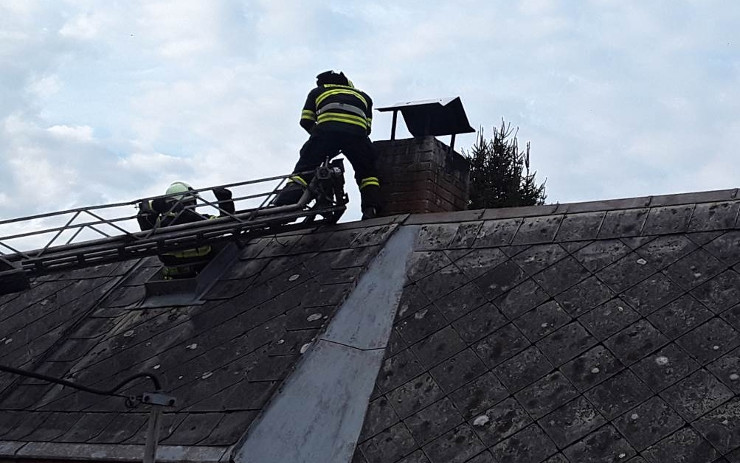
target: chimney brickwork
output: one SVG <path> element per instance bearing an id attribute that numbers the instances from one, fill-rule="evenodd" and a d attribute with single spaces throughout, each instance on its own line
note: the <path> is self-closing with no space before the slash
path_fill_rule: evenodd
<path id="1" fill-rule="evenodd" d="M 467 209 L 469 194 L 469 164 L 466 159 L 432 136 L 425 136 L 410 139 L 377 141 L 373 143 L 378 156 L 377 163 L 381 184 L 381 194 L 383 202 L 381 214 L 385 216 L 406 213 L 448 212 Z"/>

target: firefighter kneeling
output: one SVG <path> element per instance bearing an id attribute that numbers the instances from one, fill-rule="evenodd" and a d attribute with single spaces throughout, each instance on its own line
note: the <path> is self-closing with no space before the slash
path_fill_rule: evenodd
<path id="1" fill-rule="evenodd" d="M 146 201 L 142 201 L 139 205 L 137 220 L 142 231 L 163 227 L 201 221 L 216 218 L 216 216 L 198 213 L 195 209 L 197 194 L 191 186 L 183 182 L 174 182 L 168 187 L 165 196 Z M 191 278 L 196 276 L 221 249 L 216 245 L 206 245 L 196 248 L 162 254 L 158 256 L 164 265 L 163 273 L 164 279 Z M 234 214 L 235 210 L 231 191 L 225 188 L 215 188 L 213 191 L 218 201 L 221 217 Z"/>

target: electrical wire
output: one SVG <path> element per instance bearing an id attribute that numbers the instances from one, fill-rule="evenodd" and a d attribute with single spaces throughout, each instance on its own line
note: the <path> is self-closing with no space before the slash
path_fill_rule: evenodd
<path id="1" fill-rule="evenodd" d="M 110 389 L 98 389 L 86 386 L 66 380 L 30 371 L 12 367 L 0 364 L 0 371 L 2 371 L 22 376 L 36 379 L 73 388 L 81 391 L 99 395 L 118 397 L 124 398 L 128 400 L 130 397 L 121 394 L 117 394 L 118 391 L 131 382 L 141 378 L 147 378 L 151 380 L 155 387 L 156 391 L 161 391 L 161 383 L 158 377 L 151 373 L 144 372 L 135 374 L 119 383 Z"/>

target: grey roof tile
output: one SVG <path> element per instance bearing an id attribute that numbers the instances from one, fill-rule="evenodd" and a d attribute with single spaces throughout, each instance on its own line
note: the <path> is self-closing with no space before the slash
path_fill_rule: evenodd
<path id="1" fill-rule="evenodd" d="M 452 262 L 444 251 L 418 251 L 412 253 L 407 266 L 407 278 L 410 282 L 414 282 L 420 279 L 432 274 L 438 270 L 451 264 Z"/>
<path id="2" fill-rule="evenodd" d="M 486 297 L 490 300 L 498 297 L 512 288 L 522 281 L 525 277 L 524 271 L 512 261 L 507 261 L 498 265 L 474 280 L 481 289 Z"/>
<path id="3" fill-rule="evenodd" d="M 631 325 L 604 341 L 604 345 L 625 365 L 630 365 L 641 359 L 669 342 L 669 340 L 645 319 L 642 319 Z"/>
<path id="4" fill-rule="evenodd" d="M 454 322 L 452 325 L 466 343 L 472 343 L 484 337 L 505 325 L 507 321 L 506 317 L 492 304 L 486 303 L 471 311 Z"/>
<path id="5" fill-rule="evenodd" d="M 507 218 L 514 217 L 529 217 L 549 215 L 555 212 L 558 208 L 557 203 L 552 205 L 526 206 L 485 209 L 482 219 L 486 220 L 489 219 Z"/>
<path id="6" fill-rule="evenodd" d="M 688 227 L 689 231 L 725 230 L 733 227 L 736 222 L 740 208 L 740 202 L 734 201 L 732 202 L 724 202 L 696 204 L 691 220 Z"/>
<path id="7" fill-rule="evenodd" d="M 404 422 L 417 443 L 422 446 L 443 434 L 451 430 L 464 421 L 462 416 L 457 410 L 449 399 L 443 397 L 442 399 L 406 418 Z"/>
<path id="8" fill-rule="evenodd" d="M 412 345 L 411 349 L 423 367 L 429 369 L 433 367 L 464 349 L 467 345 L 450 325 L 440 330 Z"/>
<path id="9" fill-rule="evenodd" d="M 208 436 L 204 440 L 199 441 L 199 445 L 208 446 L 227 446 L 239 440 L 249 425 L 257 415 L 257 411 L 238 411 L 223 414 L 221 419 L 215 426 Z"/>
<path id="10" fill-rule="evenodd" d="M 697 245 L 692 241 L 683 235 L 666 235 L 657 238 L 636 249 L 637 253 L 656 268 L 661 269 L 683 257 L 696 249 Z"/>
<path id="11" fill-rule="evenodd" d="M 474 457 L 466 462 L 467 463 L 497 463 L 494 458 L 492 454 L 488 451 L 484 451 Z"/>
<path id="12" fill-rule="evenodd" d="M 732 270 L 727 270 L 692 290 L 691 294 L 716 314 L 718 314 L 740 303 L 740 274 Z"/>
<path id="13" fill-rule="evenodd" d="M 607 349 L 602 345 L 597 345 L 574 359 L 561 366 L 560 370 L 577 389 L 581 392 L 585 391 L 613 376 L 625 368 L 618 359 Z"/>
<path id="14" fill-rule="evenodd" d="M 449 322 L 456 320 L 487 302 L 487 300 L 474 282 L 470 282 L 435 301 L 435 305 Z"/>
<path id="15" fill-rule="evenodd" d="M 644 358 L 630 367 L 632 371 L 638 375 L 654 392 L 659 392 L 664 389 L 689 375 L 700 368 L 700 365 L 683 350 L 676 345 L 671 343 L 658 351 Z"/>
<path id="16" fill-rule="evenodd" d="M 611 299 L 616 294 L 598 279 L 598 278 L 592 276 L 585 279 L 563 292 L 554 297 L 560 304 L 571 316 L 576 317 L 591 310 L 596 307 Z"/>
<path id="17" fill-rule="evenodd" d="M 469 249 L 475 241 L 479 231 L 483 225 L 483 221 L 477 221 L 475 222 L 464 222 L 460 224 L 455 235 L 449 244 L 449 249 Z"/>
<path id="18" fill-rule="evenodd" d="M 656 273 L 624 292 L 622 296 L 624 300 L 639 312 L 642 316 L 647 316 L 679 297 L 685 291 L 662 273 Z"/>
<path id="19" fill-rule="evenodd" d="M 636 407 L 628 411 L 614 421 L 614 424 L 634 448 L 640 451 L 651 445 L 682 427 L 686 422 L 661 398 L 654 396 Z"/>
<path id="20" fill-rule="evenodd" d="M 429 463 L 429 460 L 422 450 L 418 450 L 398 461 L 398 463 Z"/>
<path id="21" fill-rule="evenodd" d="M 469 382 L 488 371 L 483 363 L 471 349 L 465 349 L 434 367 L 430 372 L 437 383 L 444 391 L 448 393 Z"/>
<path id="22" fill-rule="evenodd" d="M 428 299 L 433 300 L 445 295 L 466 284 L 471 279 L 455 265 L 449 265 L 416 282 L 417 287 L 426 295 Z"/>
<path id="23" fill-rule="evenodd" d="M 412 315 L 401 320 L 397 325 L 398 332 L 407 344 L 413 344 L 440 329 L 448 323 L 439 310 L 434 305 L 430 305 L 417 311 Z"/>
<path id="24" fill-rule="evenodd" d="M 507 256 L 498 248 L 486 248 L 469 253 L 455 260 L 455 265 L 471 279 L 478 277 L 492 268 L 507 260 Z"/>
<path id="25" fill-rule="evenodd" d="M 596 341 L 577 320 L 566 325 L 537 342 L 537 345 L 540 349 L 550 360 L 554 366 L 559 366 L 576 357 L 596 344 Z"/>
<path id="26" fill-rule="evenodd" d="M 549 215 L 551 216 L 532 217 L 524 218 L 512 242 L 513 245 L 522 244 L 549 243 L 553 241 L 563 219 L 563 215 Z"/>
<path id="27" fill-rule="evenodd" d="M 538 419 L 565 404 L 577 396 L 578 392 L 562 373 L 556 371 L 537 381 L 515 394 L 515 398 L 529 413 L 534 419 Z"/>
<path id="28" fill-rule="evenodd" d="M 560 328 L 572 320 L 571 316 L 566 312 L 562 308 L 557 302 L 551 300 L 522 315 L 513 322 L 531 342 L 535 342 Z"/>
<path id="29" fill-rule="evenodd" d="M 459 224 L 454 223 L 450 224 L 431 224 L 421 226 L 415 244 L 415 250 L 419 251 L 432 250 L 439 250 L 449 248 L 450 243 L 458 232 Z"/>
<path id="30" fill-rule="evenodd" d="M 718 258 L 730 266 L 740 262 L 740 230 L 731 230 L 721 235 L 702 247 L 708 251 L 715 257 Z"/>
<path id="31" fill-rule="evenodd" d="M 512 259 L 519 266 L 530 275 L 535 274 L 545 269 L 566 256 L 567 252 L 558 244 L 540 244 L 525 248 L 522 252 L 516 254 Z"/>
<path id="32" fill-rule="evenodd" d="M 580 316 L 578 320 L 597 340 L 602 341 L 639 319 L 640 315 L 636 312 L 627 304 L 619 298 L 615 298 L 588 312 Z"/>
<path id="33" fill-rule="evenodd" d="M 470 419 L 482 413 L 487 409 L 492 407 L 506 398 L 509 394 L 495 375 L 491 372 L 487 372 L 471 382 L 450 393 L 449 396 L 457 407 L 462 413 L 466 419 Z"/>
<path id="34" fill-rule="evenodd" d="M 740 348 L 736 349 L 723 355 L 713 362 L 705 367 L 736 394 L 740 394 Z"/>
<path id="35" fill-rule="evenodd" d="M 634 252 L 627 255 L 614 263 L 603 269 L 596 274 L 598 278 L 606 284 L 613 290 L 617 292 L 622 292 L 646 279 L 656 273 L 658 269 L 652 264 L 638 254 Z"/>
<path id="36" fill-rule="evenodd" d="M 428 373 L 424 373 L 399 387 L 389 392 L 387 396 L 392 406 L 400 418 L 404 419 L 439 399 L 445 394 Z"/>
<path id="37" fill-rule="evenodd" d="M 732 398 L 734 394 L 715 377 L 706 370 L 700 369 L 686 378 L 662 391 L 660 395 L 667 402 L 687 421 L 692 421 Z"/>
<path id="38" fill-rule="evenodd" d="M 498 365 L 493 371 L 509 391 L 510 393 L 514 393 L 551 372 L 553 368 L 549 361 L 539 350 L 535 345 L 530 347 L 511 358 Z"/>
<path id="39" fill-rule="evenodd" d="M 600 427 L 607 422 L 604 418 L 585 397 L 581 396 L 576 399 L 568 403 L 542 418 L 537 422 L 555 443 L 559 449 L 562 449 Z"/>
<path id="40" fill-rule="evenodd" d="M 510 244 L 520 225 L 522 220 L 523 219 L 512 219 L 490 220 L 485 221 L 479 230 L 475 241 L 473 245 L 474 248 L 480 248 L 501 246 Z"/>
<path id="41" fill-rule="evenodd" d="M 737 198 L 738 189 L 728 189 L 724 190 L 716 190 L 700 192 L 683 193 L 653 196 L 650 203 L 651 206 L 656 206 L 675 205 L 695 203 L 701 203 L 731 200 Z"/>
<path id="42" fill-rule="evenodd" d="M 664 334 L 673 340 L 711 318 L 713 314 L 699 302 L 689 295 L 685 295 L 649 315 L 648 320 Z"/>
<path id="43" fill-rule="evenodd" d="M 572 257 L 566 257 L 549 267 L 533 276 L 533 278 L 550 296 L 555 296 L 564 291 L 572 287 L 590 275 L 588 271 Z"/>
<path id="44" fill-rule="evenodd" d="M 369 463 L 375 463 L 396 462 L 402 457 L 411 453 L 418 447 L 404 423 L 399 423 L 380 432 L 380 433 L 359 445 L 362 453 Z"/>
<path id="45" fill-rule="evenodd" d="M 584 394 L 606 418 L 610 420 L 641 403 L 652 395 L 650 389 L 633 373 L 629 370 L 624 370 L 619 373 L 584 393 Z"/>
<path id="46" fill-rule="evenodd" d="M 628 237 L 640 235 L 650 209 L 642 209 L 630 209 L 624 210 L 608 211 L 600 228 L 598 238 L 603 239 Z"/>
<path id="47" fill-rule="evenodd" d="M 702 437 L 695 431 L 691 428 L 685 427 L 643 451 L 643 456 L 651 463 L 659 463 L 671 461 L 698 461 L 714 462 L 720 455 L 707 440 Z"/>
<path id="48" fill-rule="evenodd" d="M 591 272 L 595 272 L 614 262 L 631 251 L 629 247 L 619 240 L 611 239 L 613 240 L 604 240 L 592 241 L 574 253 L 573 256 L 585 267 Z"/>
<path id="49" fill-rule="evenodd" d="M 716 448 L 724 455 L 740 447 L 740 399 L 734 397 L 734 399 L 720 406 L 714 410 L 706 414 L 693 423 L 694 428 Z"/>
<path id="50" fill-rule="evenodd" d="M 650 235 L 655 235 L 677 233 L 683 233 L 687 231 L 689 221 L 693 213 L 694 205 L 688 205 L 657 207 L 651 207 L 649 214 L 643 229 L 643 233 Z"/>
<path id="51" fill-rule="evenodd" d="M 398 306 L 396 317 L 397 321 L 405 318 L 414 314 L 419 310 L 430 305 L 431 301 L 427 298 L 416 284 L 409 284 L 404 288 Z M 445 304 L 439 304 L 441 309 L 445 308 Z"/>
<path id="52" fill-rule="evenodd" d="M 474 344 L 474 349 L 481 359 L 488 367 L 492 368 L 521 351 L 528 347 L 530 343 L 517 327 L 512 324 L 508 324 Z"/>
<path id="53" fill-rule="evenodd" d="M 424 452 L 426 453 L 432 463 L 462 463 L 467 461 L 472 457 L 485 450 L 485 447 L 467 424 L 462 424 L 423 447 Z"/>
<path id="54" fill-rule="evenodd" d="M 735 329 L 740 329 L 740 304 L 738 304 L 728 310 L 724 311 L 720 316 L 724 320 L 731 324 Z"/>
<path id="55" fill-rule="evenodd" d="M 496 459 L 502 462 L 513 463 L 513 462 L 530 463 L 537 463 L 542 462 L 557 451 L 556 447 L 549 437 L 536 424 L 532 424 L 514 435 L 501 442 L 492 448 L 492 452 Z"/>
<path id="56" fill-rule="evenodd" d="M 510 290 L 494 299 L 495 304 L 508 319 L 512 320 L 546 301 L 549 297 L 541 287 L 531 279 L 527 279 Z"/>
<path id="57" fill-rule="evenodd" d="M 686 289 L 691 289 L 701 284 L 720 273 L 725 269 L 725 265 L 720 261 L 702 249 L 698 249 L 684 257 L 675 263 L 667 267 L 665 271 L 668 277 Z"/>
<path id="58" fill-rule="evenodd" d="M 381 392 L 386 392 L 399 386 L 414 377 L 422 373 L 424 370 L 422 366 L 409 350 L 402 350 L 399 354 L 385 359 L 378 375 L 377 384 Z"/>
<path id="59" fill-rule="evenodd" d="M 511 397 L 481 412 L 469 420 L 472 427 L 475 432 L 484 444 L 489 447 L 494 445 L 519 431 L 529 425 L 533 420 L 520 404 Z"/>
<path id="60" fill-rule="evenodd" d="M 401 420 L 391 405 L 387 397 L 381 396 L 369 403 L 362 431 L 359 440 L 364 441 L 373 436 L 399 422 Z"/>
<path id="61" fill-rule="evenodd" d="M 612 426 L 607 424 L 562 451 L 571 462 L 597 463 L 606 462 L 626 461 L 630 458 L 636 455 L 635 451 L 623 437 Z"/>
<path id="62" fill-rule="evenodd" d="M 568 214 L 564 216 L 559 229 L 555 237 L 556 240 L 565 242 L 570 241 L 592 240 L 596 238 L 599 230 L 606 214 L 606 212 L 601 211 L 599 212 Z"/>
<path id="63" fill-rule="evenodd" d="M 676 340 L 676 343 L 703 365 L 712 361 L 718 358 L 723 354 L 731 350 L 740 345 L 740 334 L 726 322 L 719 318 L 714 318 L 706 323 L 692 330 Z"/>

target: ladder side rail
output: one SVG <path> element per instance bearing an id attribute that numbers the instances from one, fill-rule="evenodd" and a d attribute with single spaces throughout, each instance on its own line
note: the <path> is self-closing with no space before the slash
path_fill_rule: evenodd
<path id="1" fill-rule="evenodd" d="M 28 276 L 36 276 L 47 272 L 73 269 L 118 262 L 123 258 L 141 258 L 198 245 L 184 240 L 183 238 L 197 239 L 196 237 L 185 235 L 181 231 L 177 236 L 169 237 L 172 241 L 157 241 L 126 243 L 121 247 L 116 248 L 104 245 L 75 253 L 71 251 L 46 256 L 44 261 L 30 260 L 21 263 Z M 250 233 L 249 239 L 266 234 L 273 234 L 291 230 L 305 228 L 306 223 L 286 224 L 280 223 L 287 218 L 296 217 L 293 215 L 276 217 L 266 217 L 258 223 L 244 224 L 234 224 L 235 228 L 231 230 L 223 230 L 209 232 L 207 237 L 209 244 L 231 241 L 241 234 Z M 335 206 L 321 211 L 303 211 L 302 216 L 323 212 L 328 214 L 345 210 L 344 206 Z M 329 219 L 323 219 L 310 224 L 318 227 Z"/>
<path id="2" fill-rule="evenodd" d="M 249 222 L 235 223 L 230 217 L 216 218 L 211 220 L 161 227 L 153 233 L 149 231 L 72 244 L 49 249 L 46 254 L 49 255 L 53 252 L 55 256 L 78 256 L 81 249 L 94 250 L 98 247 L 112 247 L 116 245 L 126 245 L 133 241 L 137 243 L 149 242 L 160 243 L 165 240 L 187 239 L 196 235 L 199 230 L 207 230 L 211 236 L 231 232 L 238 233 L 249 228 L 253 224 L 258 227 L 270 221 L 274 222 L 294 218 L 300 218 L 312 214 L 325 212 L 329 213 L 344 209 L 344 206 L 314 211 L 309 210 L 298 213 L 291 213 L 302 207 L 297 204 L 268 209 L 263 211 L 270 211 L 270 214 L 256 214 Z M 189 243 L 173 246 L 165 246 L 161 252 L 197 247 L 197 243 Z M 22 260 L 13 255 L 9 255 L 5 258 L 12 261 Z M 29 265 L 39 261 L 38 256 L 28 260 Z M 237 214 L 237 216 L 245 216 L 257 211 Z M 266 216 L 260 220 L 261 215 Z"/>

